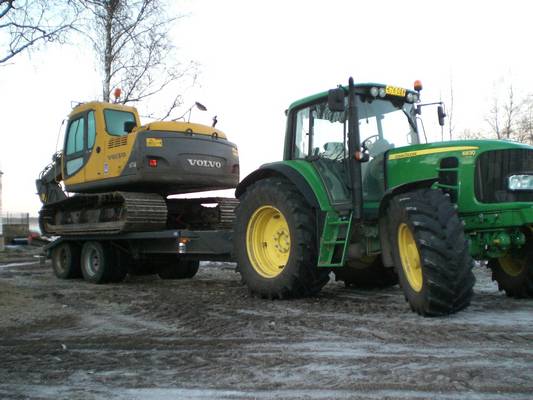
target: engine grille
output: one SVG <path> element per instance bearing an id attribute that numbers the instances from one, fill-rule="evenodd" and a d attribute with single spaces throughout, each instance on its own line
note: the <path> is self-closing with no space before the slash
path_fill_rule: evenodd
<path id="1" fill-rule="evenodd" d="M 478 201 L 485 203 L 507 202 L 528 201 L 533 201 L 533 192 L 512 192 L 507 190 L 507 178 L 509 175 L 522 173 L 533 173 L 533 150 L 521 149 L 509 149 L 490 151 L 481 154 L 478 158 L 476 163 L 475 182 L 475 194 Z"/>

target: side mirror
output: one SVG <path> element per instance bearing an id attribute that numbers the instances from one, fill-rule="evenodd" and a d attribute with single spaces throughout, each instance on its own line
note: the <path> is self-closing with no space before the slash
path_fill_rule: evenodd
<path id="1" fill-rule="evenodd" d="M 438 112 L 438 118 L 439 124 L 440 126 L 444 126 L 445 122 L 444 118 L 446 117 L 446 112 L 445 114 L 443 106 L 439 105 L 437 110 Z"/>
<path id="2" fill-rule="evenodd" d="M 124 131 L 127 133 L 131 133 L 136 126 L 136 122 L 134 121 L 128 121 L 124 122 Z"/>
<path id="3" fill-rule="evenodd" d="M 328 107 L 330 111 L 337 112 L 341 112 L 345 111 L 345 93 L 343 88 L 338 88 L 329 90 L 328 95 Z"/>

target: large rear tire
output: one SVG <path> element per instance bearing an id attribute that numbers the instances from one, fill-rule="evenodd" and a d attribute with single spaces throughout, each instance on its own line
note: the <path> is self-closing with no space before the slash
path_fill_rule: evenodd
<path id="1" fill-rule="evenodd" d="M 334 270 L 335 274 L 336 280 L 344 281 L 346 287 L 351 287 L 365 289 L 377 289 L 390 287 L 398 284 L 398 276 L 393 268 L 388 268 L 383 265 L 381 255 L 367 259 L 347 260 L 345 267 Z"/>
<path id="2" fill-rule="evenodd" d="M 388 210 L 390 239 L 392 243 L 394 262 L 405 297 L 414 312 L 424 316 L 438 316 L 450 314 L 466 308 L 471 302 L 475 280 L 472 272 L 473 262 L 470 256 L 462 224 L 450 199 L 438 190 L 422 189 L 396 196 L 391 202 Z"/>
<path id="3" fill-rule="evenodd" d="M 78 244 L 71 242 L 64 242 L 53 248 L 51 257 L 53 270 L 56 276 L 60 279 L 69 279 L 80 278 L 82 277 L 82 273 L 80 265 L 80 247 Z"/>
<path id="4" fill-rule="evenodd" d="M 531 248 L 531 241 L 528 241 L 521 251 L 514 254 L 510 254 L 505 257 L 490 260 L 488 265 L 492 272 L 492 279 L 497 282 L 499 290 L 504 291 L 507 296 L 515 298 L 533 298 L 533 248 Z"/>
<path id="5" fill-rule="evenodd" d="M 318 254 L 314 213 L 298 191 L 290 182 L 280 178 L 267 178 L 252 184 L 239 199 L 240 203 L 236 210 L 234 252 L 242 279 L 252 294 L 269 299 L 308 296 L 316 295 L 329 280 L 329 270 L 317 268 Z"/>

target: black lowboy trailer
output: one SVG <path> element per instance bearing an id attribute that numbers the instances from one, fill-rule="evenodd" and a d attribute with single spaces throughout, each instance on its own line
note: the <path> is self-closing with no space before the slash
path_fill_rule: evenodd
<path id="1" fill-rule="evenodd" d="M 131 232 L 112 234 L 62 235 L 44 248 L 52 261 L 53 270 L 58 278 L 66 279 L 83 277 L 86 281 L 94 283 L 110 283 L 122 281 L 128 273 L 139 275 L 157 273 L 162 279 L 183 279 L 192 278 L 198 270 L 200 261 L 232 261 L 232 231 L 228 229 L 218 230 L 192 230 L 179 229 L 143 232 Z"/>

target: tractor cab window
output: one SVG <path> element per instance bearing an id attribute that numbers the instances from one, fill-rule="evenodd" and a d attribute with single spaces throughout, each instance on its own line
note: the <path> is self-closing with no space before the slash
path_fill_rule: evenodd
<path id="1" fill-rule="evenodd" d="M 106 127 L 107 132 L 111 135 L 116 136 L 123 136 L 129 133 L 125 130 L 125 122 L 136 122 L 135 117 L 133 113 L 124 111 L 109 109 L 104 109 L 104 116 Z"/>
<path id="2" fill-rule="evenodd" d="M 294 148 L 293 157 L 297 159 L 305 159 L 311 161 L 319 173 L 327 189 L 333 203 L 342 203 L 350 200 L 347 182 L 347 126 L 345 112 L 332 112 L 328 107 L 326 102 L 322 102 L 300 109 L 295 116 Z"/>
<path id="3" fill-rule="evenodd" d="M 419 143 L 415 120 L 414 105 L 406 103 L 395 103 L 386 99 L 367 99 L 358 97 L 359 130 L 362 147 L 369 153 L 370 161 L 362 164 L 363 192 L 364 201 L 379 201 L 384 194 L 385 184 L 384 172 L 385 168 L 385 152 L 393 148 L 411 145 Z"/>
<path id="4" fill-rule="evenodd" d="M 317 104 L 310 107 L 307 107 L 297 112 L 296 117 L 295 148 L 295 158 L 320 158 L 339 161 L 346 158 L 347 148 L 347 143 L 345 117 L 344 112 L 331 112 L 328 108 L 326 104 Z"/>
<path id="5" fill-rule="evenodd" d="M 416 128 L 414 109 L 414 105 L 408 103 L 402 104 L 396 104 L 388 100 L 374 99 L 370 101 L 358 98 L 358 107 L 360 138 L 361 142 L 367 149 L 371 157 L 381 154 L 390 149 L 419 143 Z"/>

